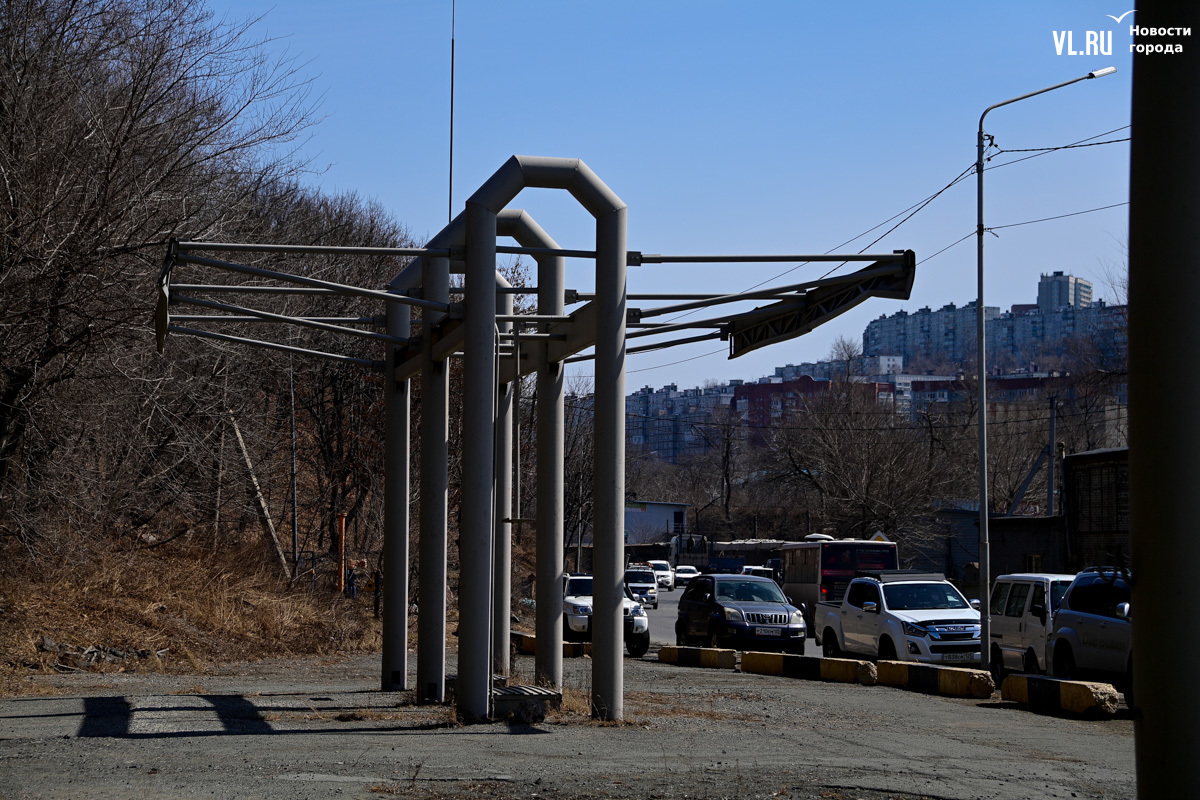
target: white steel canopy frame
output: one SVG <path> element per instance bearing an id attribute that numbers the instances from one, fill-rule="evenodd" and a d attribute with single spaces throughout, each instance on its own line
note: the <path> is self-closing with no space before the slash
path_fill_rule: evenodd
<path id="1" fill-rule="evenodd" d="M 171 242 L 160 277 L 156 326 L 160 353 L 169 331 L 387 369 L 392 376 L 385 399 L 384 623 L 381 686 L 384 691 L 408 689 L 410 378 L 419 374 L 423 385 L 420 464 L 417 698 L 430 703 L 445 700 L 448 492 L 448 358 L 462 352 L 464 369 L 462 482 L 457 703 L 466 719 L 489 718 L 492 673 L 508 673 L 511 526 L 519 512 L 510 505 L 513 468 L 509 434 L 513 404 L 512 382 L 531 372 L 537 375 L 536 608 L 536 674 L 539 684 L 562 688 L 563 467 L 564 365 L 592 347 L 595 366 L 593 497 L 594 579 L 592 709 L 600 719 L 623 719 L 622 595 L 625 423 L 625 360 L 627 353 L 718 337 L 730 340 L 730 357 L 804 333 L 870 296 L 907 297 L 916 271 L 911 250 L 875 255 L 665 256 L 626 251 L 626 205 L 579 159 L 513 156 L 468 199 L 464 210 L 423 248 L 373 248 Z M 626 265 L 715 262 L 875 261 L 856 273 L 739 295 L 647 295 L 643 298 L 686 302 L 647 310 L 627 309 Z M 209 258 L 204 251 L 413 257 L 383 291 L 350 287 Z M 371 361 L 171 324 L 168 304 L 187 303 L 227 314 L 176 317 L 176 322 L 284 323 L 373 339 L 385 345 L 386 361 Z M 566 189 L 596 220 L 595 251 L 565 251 L 524 211 L 504 208 L 525 188 Z M 385 303 L 386 317 L 294 318 L 191 296 L 226 293 L 343 294 Z M 531 253 L 537 263 L 537 314 L 513 316 L 510 287 L 494 267 L 497 252 Z M 181 263 L 300 285 L 294 287 L 173 283 L 172 270 Z M 584 305 L 566 316 L 565 262 L 567 256 L 595 259 L 595 290 Z M 772 305 L 697 321 L 665 324 L 641 320 L 694 307 L 709 307 L 750 299 L 769 299 Z M 627 317 L 638 330 L 628 337 L 652 337 L 690 329 L 710 329 L 702 335 L 627 349 Z M 451 303 L 450 273 L 465 274 L 464 301 Z M 366 333 L 349 327 L 386 321 L 386 333 Z M 422 308 L 421 335 L 413 336 L 412 306 Z M 512 236 L 521 247 L 497 247 L 497 235 Z M 535 333 L 507 332 L 514 323 L 537 326 Z"/>

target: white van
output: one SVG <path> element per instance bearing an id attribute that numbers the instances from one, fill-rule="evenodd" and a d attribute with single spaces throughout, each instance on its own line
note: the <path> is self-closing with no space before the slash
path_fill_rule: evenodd
<path id="1" fill-rule="evenodd" d="M 1022 672 L 1028 674 L 1044 674 L 1047 670 L 1046 656 L 1048 635 L 1051 629 L 1051 617 L 1075 576 L 1070 574 L 1024 573 L 999 576 L 995 582 L 989 603 L 991 648 L 990 664 L 998 685 L 1006 672 Z"/>

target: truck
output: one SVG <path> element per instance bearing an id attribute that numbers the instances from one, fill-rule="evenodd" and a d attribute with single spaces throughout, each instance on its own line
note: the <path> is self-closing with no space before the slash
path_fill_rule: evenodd
<path id="1" fill-rule="evenodd" d="M 980 663 L 980 616 L 978 600 L 969 602 L 942 574 L 904 570 L 861 571 L 849 584 L 841 602 L 821 601 L 814 610 L 814 636 L 825 657 L 865 657 L 870 659 L 912 661 L 940 665 L 970 665 Z"/>

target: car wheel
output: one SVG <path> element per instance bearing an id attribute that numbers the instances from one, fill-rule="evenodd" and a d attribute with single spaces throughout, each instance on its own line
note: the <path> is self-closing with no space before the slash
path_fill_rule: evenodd
<path id="1" fill-rule="evenodd" d="M 1036 655 L 1032 649 L 1026 652 L 1024 663 L 1024 672 L 1028 675 L 1037 675 L 1041 672 Z"/>
<path id="2" fill-rule="evenodd" d="M 998 646 L 992 645 L 989 661 L 989 667 L 993 680 L 994 684 L 997 688 L 1002 685 L 1006 672 L 1004 667 L 1002 654 Z"/>
<path id="3" fill-rule="evenodd" d="M 723 649 L 724 645 L 722 643 L 717 626 L 712 626 L 709 631 L 708 640 L 708 646 L 712 648 Z"/>
<path id="4" fill-rule="evenodd" d="M 832 629 L 826 629 L 822 638 L 822 653 L 825 658 L 841 658 L 842 654 L 837 642 L 836 635 Z"/>
<path id="5" fill-rule="evenodd" d="M 636 634 L 632 635 L 628 638 L 626 644 L 629 655 L 635 658 L 640 658 L 647 652 L 650 642 L 649 631 L 642 634 Z"/>
<path id="6" fill-rule="evenodd" d="M 793 644 L 789 644 L 787 647 L 787 652 L 796 655 L 804 655 L 805 649 L 805 639 L 800 639 L 799 641 Z"/>
<path id="7" fill-rule="evenodd" d="M 687 646 L 688 640 L 685 630 L 685 628 L 681 627 L 681 623 L 677 622 L 675 627 L 676 645 L 680 647 Z"/>
<path id="8" fill-rule="evenodd" d="M 896 660 L 897 655 L 895 647 L 890 637 L 885 636 L 880 638 L 878 660 L 891 661 Z"/>
<path id="9" fill-rule="evenodd" d="M 1074 657 L 1070 645 L 1064 642 L 1060 642 L 1056 647 L 1054 653 L 1053 669 L 1054 677 L 1063 680 L 1074 680 L 1077 673 Z"/>

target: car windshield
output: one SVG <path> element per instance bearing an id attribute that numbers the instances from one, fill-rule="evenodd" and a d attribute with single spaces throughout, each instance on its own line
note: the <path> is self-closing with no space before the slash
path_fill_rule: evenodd
<path id="1" fill-rule="evenodd" d="M 629 583 L 654 583 L 656 579 L 651 571 L 642 570 L 634 571 L 630 570 L 625 573 L 625 581 Z"/>
<path id="2" fill-rule="evenodd" d="M 593 593 L 593 581 L 592 577 L 573 577 L 568 579 L 566 595 L 571 596 L 591 596 Z"/>
<path id="3" fill-rule="evenodd" d="M 786 601 L 777 585 L 770 581 L 740 580 L 719 580 L 716 585 L 716 596 L 718 600 L 747 602 L 772 602 L 785 603 Z"/>
<path id="4" fill-rule="evenodd" d="M 929 583 L 927 584 L 896 584 L 884 585 L 883 590 L 888 608 L 892 610 L 944 609 L 959 609 L 970 608 L 969 604 L 951 584 Z"/>

